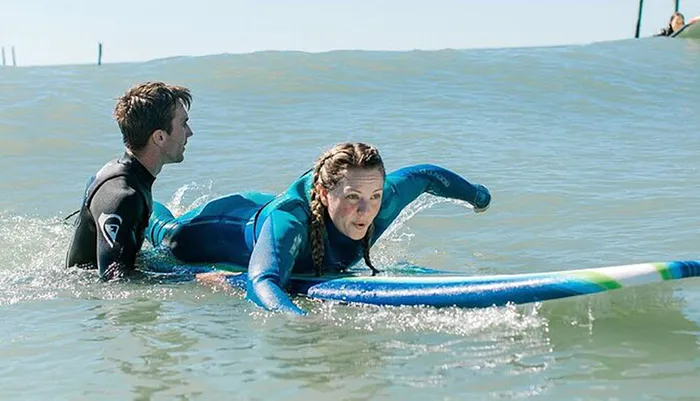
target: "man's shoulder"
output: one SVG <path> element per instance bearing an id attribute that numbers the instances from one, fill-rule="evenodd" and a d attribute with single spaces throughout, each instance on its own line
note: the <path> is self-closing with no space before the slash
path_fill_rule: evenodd
<path id="1" fill-rule="evenodd" d="M 100 203 L 101 204 L 108 204 L 115 208 L 128 207 L 139 207 L 144 201 L 137 185 L 127 176 L 116 176 L 105 181 L 95 192 L 92 198 L 92 204 Z"/>
<path id="2" fill-rule="evenodd" d="M 100 192 L 107 192 L 114 193 L 115 191 L 124 196 L 133 196 L 142 191 L 143 187 L 150 185 L 143 178 L 141 173 L 131 160 L 125 156 L 110 160 L 95 175 L 98 187 L 95 193 L 96 197 Z"/>
<path id="3" fill-rule="evenodd" d="M 124 165 L 119 161 L 123 158 L 119 157 L 115 157 L 107 162 L 96 172 L 95 176 L 106 176 L 111 175 L 118 170 L 123 169 Z"/>

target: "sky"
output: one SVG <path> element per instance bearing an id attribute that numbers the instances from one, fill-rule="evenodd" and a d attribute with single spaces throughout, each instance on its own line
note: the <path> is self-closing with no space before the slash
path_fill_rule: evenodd
<path id="1" fill-rule="evenodd" d="M 246 53 L 265 50 L 295 50 L 313 52 L 343 49 L 385 50 L 493 48 L 577 44 L 634 38 L 640 0 L 303 0 L 113 0 L 2 0 L 0 10 L 0 46 L 5 48 L 7 65 L 12 63 L 11 47 L 15 49 L 16 64 L 22 66 L 96 63 L 99 41 L 103 44 L 103 63 L 141 61 L 174 56 L 194 56 L 227 53 Z M 651 36 L 666 26 L 675 6 L 675 0 L 645 0 L 640 36 Z M 700 14 L 700 0 L 680 0 L 680 11 L 689 19 Z"/>

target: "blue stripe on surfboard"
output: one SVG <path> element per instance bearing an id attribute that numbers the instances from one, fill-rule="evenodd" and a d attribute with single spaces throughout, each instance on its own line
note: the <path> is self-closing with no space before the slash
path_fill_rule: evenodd
<path id="1" fill-rule="evenodd" d="M 533 280 L 511 281 L 490 281 L 440 284 L 420 284 L 416 283 L 402 286 L 402 288 L 386 283 L 377 283 L 371 286 L 361 282 L 345 282 L 331 281 L 313 286 L 308 289 L 308 296 L 319 299 L 382 305 L 426 305 L 440 307 L 448 306 L 469 307 L 480 307 L 499 306 L 511 303 L 520 304 L 561 298 L 584 294 L 589 294 L 606 291 L 604 286 L 586 281 L 550 276 Z"/>
<path id="2" fill-rule="evenodd" d="M 676 261 L 668 263 L 668 269 L 672 279 L 679 279 L 691 277 L 700 277 L 700 261 Z"/>

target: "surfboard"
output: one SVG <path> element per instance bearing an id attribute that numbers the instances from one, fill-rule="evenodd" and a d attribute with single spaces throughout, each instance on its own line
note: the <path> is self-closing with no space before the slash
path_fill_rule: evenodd
<path id="1" fill-rule="evenodd" d="M 635 264 L 551 272 L 481 276 L 461 275 L 429 270 L 425 273 L 402 276 L 363 276 L 351 275 L 318 277 L 297 275 L 291 277 L 288 291 L 315 299 L 348 303 L 387 306 L 418 306 L 480 308 L 513 304 L 522 304 L 597 293 L 624 288 L 700 276 L 700 261 L 673 261 L 669 262 Z M 220 267 L 216 270 L 227 272 L 226 282 L 234 287 L 245 288 L 247 277 L 245 271 Z"/>
<path id="2" fill-rule="evenodd" d="M 700 16 L 699 16 L 692 19 L 689 23 L 685 25 L 677 32 L 673 33 L 672 37 L 677 38 L 700 39 Z"/>

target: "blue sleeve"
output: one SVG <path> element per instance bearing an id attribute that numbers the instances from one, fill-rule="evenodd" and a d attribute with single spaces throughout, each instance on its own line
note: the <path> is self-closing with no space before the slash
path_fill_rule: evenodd
<path id="1" fill-rule="evenodd" d="M 292 214 L 278 210 L 271 213 L 262 225 L 259 236 L 252 253 L 248 268 L 247 297 L 256 304 L 270 311 L 278 311 L 301 315 L 306 313 L 294 304 L 284 290 L 287 283 L 299 251 L 308 234 L 303 224 L 296 219 Z"/>
<path id="2" fill-rule="evenodd" d="M 488 189 L 481 185 L 471 183 L 454 172 L 435 165 L 423 164 L 402 168 L 387 175 L 381 210 L 375 221 L 375 240 L 395 220 L 404 208 L 422 194 L 427 193 L 442 197 L 466 201 L 477 209 L 483 209 L 489 206 L 491 199 Z"/>

